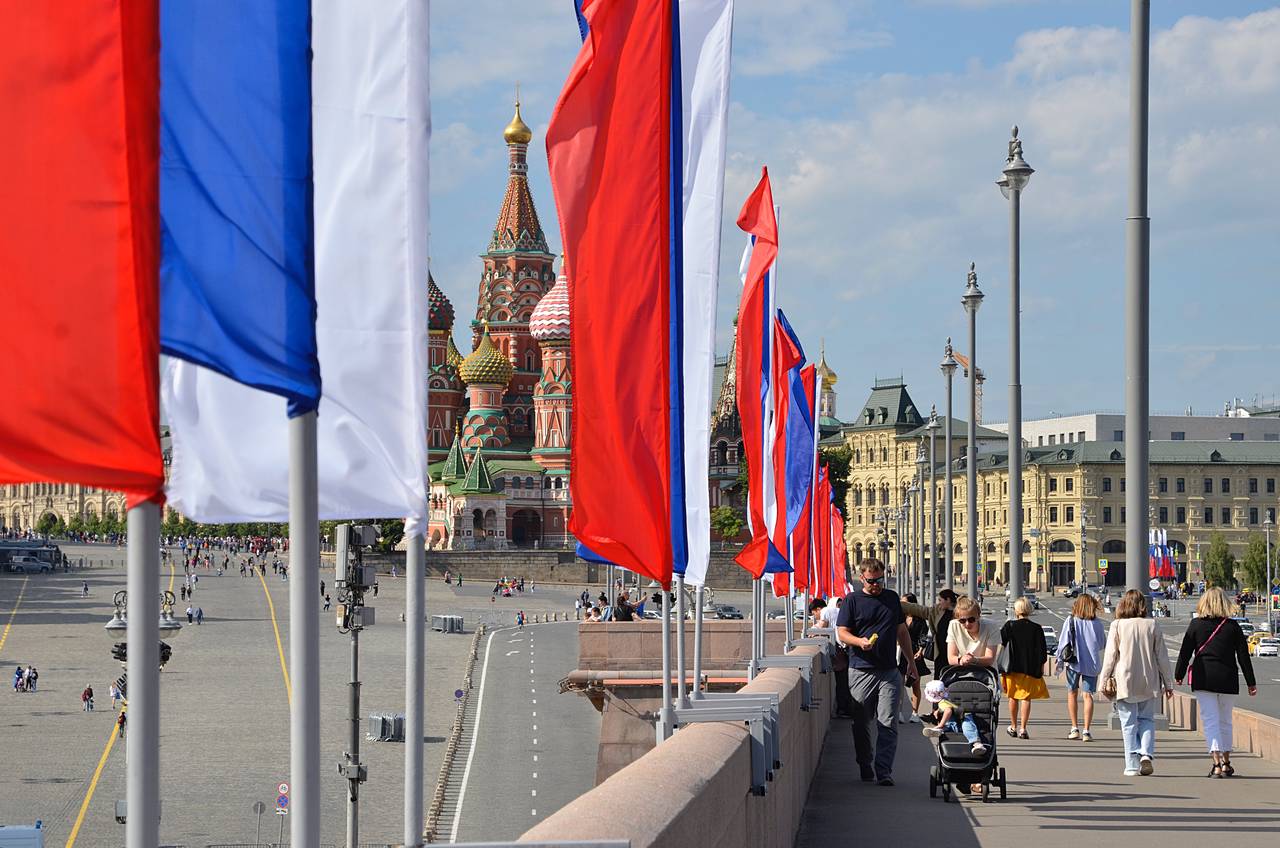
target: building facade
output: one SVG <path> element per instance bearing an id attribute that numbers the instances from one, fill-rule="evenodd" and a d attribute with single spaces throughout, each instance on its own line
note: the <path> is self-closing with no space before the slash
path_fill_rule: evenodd
<path id="1" fill-rule="evenodd" d="M 1203 415 L 1151 415 L 1149 421 L 1149 440 L 1156 441 L 1280 441 L 1280 418 L 1262 416 L 1232 415 Z M 1023 421 L 1022 437 L 1026 446 L 1045 447 L 1088 441 L 1125 441 L 1125 416 L 1121 413 L 1090 413 L 1081 415 L 1063 416 Z M 1007 423 L 989 424 L 992 429 L 1007 433 Z"/>

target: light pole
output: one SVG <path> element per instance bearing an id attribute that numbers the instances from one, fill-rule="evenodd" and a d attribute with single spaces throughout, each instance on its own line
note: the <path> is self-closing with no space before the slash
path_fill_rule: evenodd
<path id="1" fill-rule="evenodd" d="M 953 419 L 953 379 L 959 363 L 955 360 L 950 336 L 948 336 L 941 366 L 945 378 L 946 392 L 946 408 L 944 442 L 945 467 L 944 472 L 944 530 L 945 552 L 944 565 L 945 587 L 950 588 L 954 581 L 953 489 L 952 478 L 953 465 L 952 440 L 954 426 Z"/>
<path id="2" fill-rule="evenodd" d="M 977 598 L 978 592 L 977 557 L 977 511 L 976 492 L 977 488 L 976 443 L 977 375 L 976 340 L 976 315 L 984 296 L 977 284 L 976 266 L 972 262 L 967 277 L 967 286 L 961 301 L 968 316 L 969 334 L 969 417 L 967 424 L 966 463 L 966 508 L 968 593 L 971 598 Z"/>
<path id="3" fill-rule="evenodd" d="M 917 592 L 921 603 L 928 604 L 929 600 L 926 583 L 928 582 L 931 568 L 926 565 L 924 554 L 928 529 L 928 500 L 926 496 L 926 469 L 927 459 L 924 436 L 920 438 L 917 454 L 917 486 L 918 494 L 916 550 L 918 554 L 917 574 L 918 578 Z M 929 547 L 930 557 L 934 555 L 933 547 Z"/>
<path id="4" fill-rule="evenodd" d="M 1148 178 L 1149 53 L 1150 0 L 1131 0 L 1131 46 L 1129 176 L 1129 213 L 1126 220 L 1126 366 L 1125 463 L 1127 524 L 1126 531 L 1126 583 L 1128 588 L 1150 594 L 1137 563 L 1147 536 L 1146 516 L 1148 503 L 1149 445 L 1149 393 L 1150 221 L 1148 215 Z"/>
<path id="5" fill-rule="evenodd" d="M 1010 587 L 1009 604 L 1014 603 L 1023 593 L 1022 548 L 1023 526 L 1022 499 L 1022 414 L 1020 368 L 1020 199 L 1034 170 L 1023 160 L 1022 145 L 1015 124 L 1008 146 L 1006 165 L 997 183 L 1001 192 L 1010 202 L 1010 406 L 1008 430 L 1009 468 Z"/>
<path id="6" fill-rule="evenodd" d="M 936 437 L 939 424 L 935 407 L 933 405 L 927 427 L 929 434 L 929 479 L 930 549 L 928 589 L 925 597 L 921 598 L 922 603 L 929 604 L 938 588 L 938 571 L 939 567 L 938 546 L 938 532 L 936 469 Z M 948 377 L 948 398 L 950 394 L 950 381 Z M 947 557 L 941 561 L 945 564 Z"/>
<path id="7" fill-rule="evenodd" d="M 1270 533 L 1275 523 L 1269 514 L 1263 524 L 1266 539 L 1267 565 L 1267 583 L 1264 594 L 1267 611 L 1268 633 L 1274 635 L 1272 601 L 1272 569 L 1271 552 Z"/>

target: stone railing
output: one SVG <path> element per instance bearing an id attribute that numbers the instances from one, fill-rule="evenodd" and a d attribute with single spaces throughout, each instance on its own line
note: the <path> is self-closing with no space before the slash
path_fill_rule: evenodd
<path id="1" fill-rule="evenodd" d="M 751 746 L 747 727 L 737 722 L 693 724 L 677 731 L 673 736 L 524 834 L 519 842 L 561 844 L 573 840 L 629 838 L 633 848 L 696 846 L 703 848 L 789 848 L 793 845 L 829 722 L 828 675 L 821 675 L 817 648 L 803 646 L 795 649 L 812 657 L 815 689 L 823 700 L 808 710 L 801 710 L 802 680 L 798 670 L 768 669 L 743 688 L 744 693 L 776 693 L 780 696 L 781 765 L 761 796 L 751 793 Z M 618 810 L 644 810 L 641 816 L 618 816 Z"/>
<path id="2" fill-rule="evenodd" d="M 1242 752 L 1250 752 L 1270 761 L 1280 763 L 1280 720 L 1244 709 L 1237 706 L 1233 715 L 1233 749 Z M 1173 698 L 1165 704 L 1170 723 L 1188 730 L 1197 731 L 1201 729 L 1197 702 L 1194 696 L 1184 691 L 1175 690 Z"/>

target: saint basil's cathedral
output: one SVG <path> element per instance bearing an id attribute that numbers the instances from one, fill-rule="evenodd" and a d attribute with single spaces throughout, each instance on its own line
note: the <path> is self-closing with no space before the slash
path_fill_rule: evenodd
<path id="1" fill-rule="evenodd" d="M 470 323 L 472 352 L 464 357 L 454 343 L 455 309 L 433 279 L 429 280 L 429 338 L 430 352 L 428 442 L 431 457 L 429 546 L 436 549 L 503 548 L 508 546 L 561 548 L 570 541 L 566 529 L 571 505 L 568 485 L 572 398 L 569 353 L 569 283 L 563 263 L 558 278 L 553 271 L 555 256 L 549 250 L 528 183 L 527 150 L 533 133 L 521 118 L 518 102 L 514 117 L 504 132 L 509 157 L 507 190 L 483 262 L 475 314 Z"/>

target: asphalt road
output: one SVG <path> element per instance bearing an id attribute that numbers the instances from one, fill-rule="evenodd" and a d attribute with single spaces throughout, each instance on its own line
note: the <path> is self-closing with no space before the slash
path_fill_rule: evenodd
<path id="1" fill-rule="evenodd" d="M 578 664 L 577 624 L 571 621 L 497 630 L 489 636 L 479 669 L 481 680 L 476 708 L 474 743 L 465 761 L 454 767 L 464 769 L 453 838 L 460 841 L 511 840 L 593 787 L 601 717 L 586 698 L 559 692 L 559 681 Z"/>

